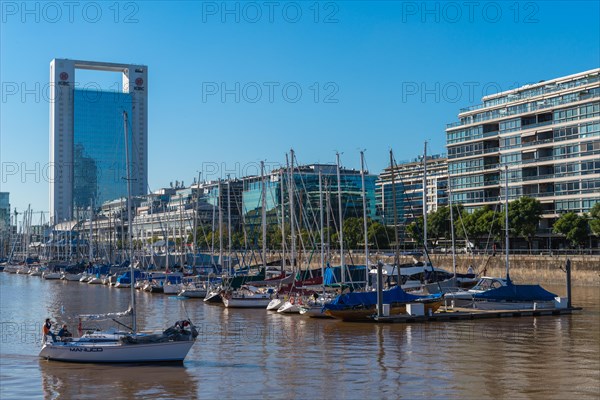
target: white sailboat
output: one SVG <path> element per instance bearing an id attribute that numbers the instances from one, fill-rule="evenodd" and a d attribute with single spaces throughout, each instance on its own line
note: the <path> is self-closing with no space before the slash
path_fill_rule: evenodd
<path id="1" fill-rule="evenodd" d="M 193 324 L 188 320 L 179 322 L 162 332 L 152 334 L 138 333 L 136 321 L 136 306 L 134 285 L 130 285 L 131 297 L 131 308 L 125 312 L 102 315 L 84 316 L 88 319 L 106 319 L 130 314 L 132 319 L 132 332 L 98 332 L 84 335 L 76 339 L 55 341 L 53 337 L 45 336 L 39 356 L 49 360 L 86 363 L 143 363 L 166 362 L 182 362 L 193 345 L 198 334 Z M 126 153 L 128 200 L 127 205 L 129 220 L 129 248 L 131 281 L 135 280 L 132 258 L 133 254 L 132 240 L 131 189 L 131 181 L 127 134 L 127 114 L 124 110 L 125 149 Z"/>

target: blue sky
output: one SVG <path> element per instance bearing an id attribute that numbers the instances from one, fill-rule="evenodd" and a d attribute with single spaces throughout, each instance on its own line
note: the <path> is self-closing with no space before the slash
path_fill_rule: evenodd
<path id="1" fill-rule="evenodd" d="M 190 183 L 199 171 L 250 172 L 261 159 L 271 164 L 285 162 L 285 152 L 294 147 L 300 163 L 335 162 L 335 151 L 341 152 L 343 166 L 359 168 L 359 149 L 365 149 L 370 172 L 377 173 L 387 165 L 390 147 L 398 161 L 419 156 L 427 139 L 432 153 L 445 152 L 445 124 L 455 121 L 460 108 L 479 103 L 484 94 L 600 67 L 600 10 L 598 2 L 362 2 L 159 2 L 74 2 L 72 7 L 62 2 L 7 2 L 1 2 L 0 79 L 2 86 L 0 133 L 1 191 L 10 191 L 13 208 L 24 209 L 30 203 L 35 210 L 48 210 L 48 189 L 45 167 L 48 162 L 49 107 L 45 90 L 49 75 L 49 64 L 53 57 L 144 64 L 149 66 L 149 182 L 152 190 L 178 180 Z M 77 75 L 109 88 L 114 74 Z"/>

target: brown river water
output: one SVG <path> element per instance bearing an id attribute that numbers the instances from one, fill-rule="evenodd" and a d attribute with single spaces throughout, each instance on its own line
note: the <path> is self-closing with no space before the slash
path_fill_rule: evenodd
<path id="1" fill-rule="evenodd" d="M 569 399 L 600 398 L 600 289 L 596 287 L 573 287 L 573 304 L 585 308 L 571 315 L 412 324 L 357 324 L 310 319 L 296 315 L 281 315 L 263 310 L 240 310 L 208 305 L 197 299 L 184 300 L 161 294 L 137 293 L 139 328 L 160 331 L 177 320 L 188 316 L 200 327 L 200 336 L 182 366 L 89 365 L 54 362 L 39 359 L 42 323 L 47 316 L 59 323 L 67 323 L 72 332 L 77 332 L 77 314 L 113 312 L 128 309 L 130 290 L 74 282 L 48 281 L 33 277 L 0 273 L 0 399 L 97 399 L 151 398 L 156 399 L 270 399 L 355 399 L 440 398 L 471 399 L 494 398 Z M 565 296 L 564 285 L 545 287 L 560 295 Z"/>

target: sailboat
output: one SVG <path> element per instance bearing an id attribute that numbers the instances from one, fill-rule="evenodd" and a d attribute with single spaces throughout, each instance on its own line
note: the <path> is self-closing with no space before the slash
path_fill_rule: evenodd
<path id="1" fill-rule="evenodd" d="M 473 307 L 478 309 L 493 310 L 515 310 L 549 308 L 556 308 L 555 300 L 557 296 L 538 285 L 531 285 L 513 284 L 510 278 L 509 269 L 509 241 L 508 194 L 508 166 L 505 166 L 505 257 L 506 277 L 504 285 L 477 293 L 473 293 Z"/>
<path id="2" fill-rule="evenodd" d="M 198 332 L 190 320 L 182 320 L 162 332 L 151 334 L 137 333 L 135 291 L 134 284 L 130 284 L 131 298 L 131 308 L 125 312 L 100 315 L 82 316 L 82 319 L 105 319 L 131 315 L 132 323 L 131 332 L 122 332 L 116 331 L 87 333 L 79 338 L 73 339 L 67 338 L 57 341 L 52 337 L 45 335 L 39 356 L 44 359 L 70 362 L 89 363 L 145 363 L 168 362 L 182 362 L 195 342 Z M 127 204 L 129 228 L 129 257 L 133 258 L 131 200 L 131 181 L 128 144 L 127 114 L 124 110 L 123 115 L 124 122 L 128 200 Z M 135 281 L 133 262 L 129 262 L 131 281 Z"/>

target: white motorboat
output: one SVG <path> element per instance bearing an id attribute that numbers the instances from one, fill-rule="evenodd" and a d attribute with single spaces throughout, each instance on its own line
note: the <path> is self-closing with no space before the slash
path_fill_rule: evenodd
<path id="1" fill-rule="evenodd" d="M 101 276 L 94 276 L 90 278 L 87 283 L 90 284 L 102 284 L 103 282 L 103 277 Z"/>
<path id="2" fill-rule="evenodd" d="M 177 295 L 182 289 L 182 285 L 177 283 L 173 283 L 167 282 L 167 283 L 163 285 L 163 290 L 164 294 L 171 295 Z"/>
<path id="3" fill-rule="evenodd" d="M 83 275 L 82 273 L 77 274 L 65 273 L 64 272 L 61 279 L 68 281 L 80 281 Z"/>
<path id="4" fill-rule="evenodd" d="M 266 308 L 269 311 L 277 311 L 285 302 L 284 300 L 279 298 L 280 297 L 274 297 L 269 303 Z"/>
<path id="5" fill-rule="evenodd" d="M 271 299 L 270 293 L 265 292 L 251 286 L 242 286 L 241 288 L 232 292 L 228 292 L 222 295 L 224 305 L 228 308 L 265 308 L 270 303 Z"/>
<path id="6" fill-rule="evenodd" d="M 300 312 L 301 307 L 303 304 L 302 298 L 298 296 L 296 297 L 292 297 L 281 306 L 277 310 L 278 313 L 291 314 L 299 314 Z"/>
<path id="7" fill-rule="evenodd" d="M 50 280 L 57 280 L 61 279 L 62 274 L 59 272 L 54 272 L 46 271 L 42 273 L 42 277 L 45 279 Z"/>

